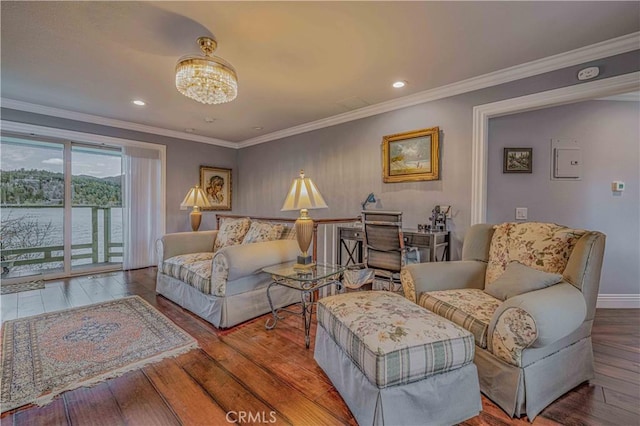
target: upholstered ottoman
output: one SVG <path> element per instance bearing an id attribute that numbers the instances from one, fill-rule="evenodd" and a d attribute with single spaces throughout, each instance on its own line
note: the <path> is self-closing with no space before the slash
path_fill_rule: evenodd
<path id="1" fill-rule="evenodd" d="M 473 363 L 474 353 L 474 337 L 470 332 L 394 293 L 381 291 L 365 291 L 326 297 L 318 302 L 317 316 L 318 320 L 314 357 L 333 383 L 360 425 L 441 425 L 458 423 L 478 414 L 481 409 L 480 391 L 476 367 Z"/>

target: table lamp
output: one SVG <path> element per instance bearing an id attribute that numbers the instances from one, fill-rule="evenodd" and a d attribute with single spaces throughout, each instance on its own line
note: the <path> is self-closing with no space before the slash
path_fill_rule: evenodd
<path id="1" fill-rule="evenodd" d="M 201 221 L 202 216 L 200 210 L 201 207 L 210 207 L 211 205 L 208 200 L 204 192 L 198 184 L 190 189 L 180 206 L 183 207 L 194 207 L 190 215 L 191 226 L 193 231 L 198 231 Z"/>
<path id="2" fill-rule="evenodd" d="M 295 223 L 296 238 L 302 254 L 297 257 L 297 263 L 293 269 L 308 269 L 314 266 L 312 256 L 307 253 L 313 236 L 314 222 L 308 214 L 308 209 L 328 208 L 322 196 L 317 188 L 310 178 L 305 178 L 303 169 L 301 170 L 299 178 L 294 179 L 283 205 L 281 211 L 287 211 L 300 210 L 300 216 Z"/>

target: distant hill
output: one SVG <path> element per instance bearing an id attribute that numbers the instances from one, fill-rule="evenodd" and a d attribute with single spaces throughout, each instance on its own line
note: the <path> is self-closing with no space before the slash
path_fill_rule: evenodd
<path id="1" fill-rule="evenodd" d="M 21 169 L 12 171 L 0 171 L 0 204 L 5 205 L 10 204 L 25 205 L 62 205 L 64 197 L 64 175 L 60 173 L 34 169 L 30 170 Z M 121 193 L 121 177 L 117 176 L 101 178 L 84 175 L 72 176 L 72 205 L 77 206 L 83 206 L 87 205 L 109 207 L 118 207 L 122 206 Z"/>

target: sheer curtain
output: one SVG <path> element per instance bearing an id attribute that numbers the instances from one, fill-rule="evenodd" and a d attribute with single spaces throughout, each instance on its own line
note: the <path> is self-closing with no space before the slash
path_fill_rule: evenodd
<path id="1" fill-rule="evenodd" d="M 123 150 L 123 172 L 124 176 L 123 211 L 123 240 L 124 244 L 123 270 L 141 268 L 157 264 L 157 255 L 155 249 L 155 242 L 163 234 L 161 215 L 162 211 L 162 164 L 159 150 L 125 146 Z"/>

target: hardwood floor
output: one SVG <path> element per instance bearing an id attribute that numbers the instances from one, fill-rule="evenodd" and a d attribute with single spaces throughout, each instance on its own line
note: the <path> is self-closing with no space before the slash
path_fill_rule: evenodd
<path id="1" fill-rule="evenodd" d="M 198 340 L 201 348 L 172 359 L 167 359 L 94 386 L 65 392 L 45 407 L 27 407 L 2 414 L 1 424 L 30 425 L 215 425 L 231 423 L 249 424 L 268 423 L 300 425 L 357 425 L 351 413 L 313 358 L 313 348 L 305 350 L 301 318 L 289 316 L 272 331 L 264 330 L 265 316 L 229 330 L 221 331 L 155 293 L 155 268 L 114 273 L 49 282 L 44 289 L 1 296 L 2 321 L 102 301 L 134 294 L 142 297 Z M 533 425 L 640 425 L 640 310 L 598 310 L 593 330 L 596 377 L 589 383 L 579 386 L 550 405 L 534 420 Z M 528 424 L 527 419 L 511 419 L 498 407 L 483 396 L 483 410 L 480 415 L 467 421 L 464 425 L 487 425 Z"/>

